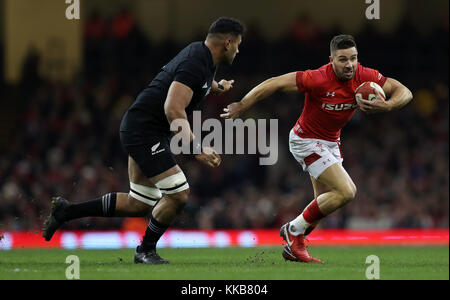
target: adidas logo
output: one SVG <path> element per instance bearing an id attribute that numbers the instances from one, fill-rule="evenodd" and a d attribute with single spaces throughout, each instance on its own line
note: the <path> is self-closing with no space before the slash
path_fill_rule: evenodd
<path id="1" fill-rule="evenodd" d="M 208 85 L 206 81 L 202 88 L 203 89 L 208 88 Z"/>

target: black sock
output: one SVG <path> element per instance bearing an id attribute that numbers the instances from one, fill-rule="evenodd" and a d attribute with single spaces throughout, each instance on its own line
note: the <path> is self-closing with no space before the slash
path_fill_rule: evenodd
<path id="1" fill-rule="evenodd" d="M 156 248 L 156 245 L 158 241 L 168 228 L 169 227 L 168 225 L 164 225 L 160 223 L 152 216 L 151 216 L 148 227 L 147 228 L 140 247 L 140 250 L 144 251 L 153 250 Z"/>
<path id="2" fill-rule="evenodd" d="M 65 211 L 65 221 L 86 217 L 113 217 L 115 212 L 116 204 L 117 193 L 110 193 L 99 198 L 85 202 L 76 204 L 71 204 Z"/>

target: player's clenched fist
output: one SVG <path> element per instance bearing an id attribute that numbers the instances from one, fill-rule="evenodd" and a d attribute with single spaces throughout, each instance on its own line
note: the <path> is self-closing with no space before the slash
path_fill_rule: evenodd
<path id="1" fill-rule="evenodd" d="M 221 163 L 221 158 L 219 154 L 212 148 L 208 147 L 203 147 L 202 152 L 202 153 L 195 156 L 197 160 L 211 167 L 218 167 Z"/>

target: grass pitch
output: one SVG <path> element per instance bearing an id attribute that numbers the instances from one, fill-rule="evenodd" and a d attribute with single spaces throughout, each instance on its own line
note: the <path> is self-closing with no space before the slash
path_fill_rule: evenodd
<path id="1" fill-rule="evenodd" d="M 380 260 L 380 280 L 404 279 L 449 279 L 449 246 L 429 247 L 311 247 L 310 251 L 313 256 L 323 259 L 325 264 L 308 264 L 285 261 L 281 256 L 281 247 L 259 248 L 210 248 L 190 249 L 186 248 L 170 249 L 159 249 L 158 253 L 172 264 L 159 266 L 137 265 L 133 263 L 134 249 L 110 250 L 20 250 L 0 251 L 0 279 L 19 280 L 29 279 L 34 280 L 50 279 L 55 280 L 66 280 L 66 269 L 70 264 L 66 264 L 66 256 L 77 255 L 80 262 L 80 280 L 110 279 L 119 280 L 277 280 L 366 280 L 366 270 L 371 264 L 366 262 L 367 256 L 376 255 Z"/>

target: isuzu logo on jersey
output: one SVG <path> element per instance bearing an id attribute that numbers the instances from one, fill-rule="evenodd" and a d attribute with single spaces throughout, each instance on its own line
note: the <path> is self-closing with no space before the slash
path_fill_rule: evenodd
<path id="1" fill-rule="evenodd" d="M 325 110 L 336 111 L 341 111 L 354 109 L 358 107 L 358 105 L 357 103 L 351 104 L 353 103 L 345 104 L 333 104 L 323 103 L 322 106 Z"/>

